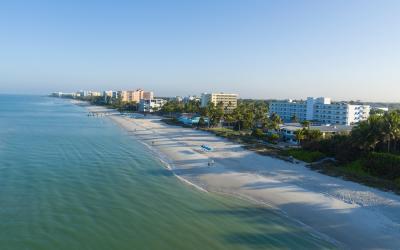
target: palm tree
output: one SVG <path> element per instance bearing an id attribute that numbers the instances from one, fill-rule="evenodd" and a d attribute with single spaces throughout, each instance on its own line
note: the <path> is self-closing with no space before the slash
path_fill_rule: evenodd
<path id="1" fill-rule="evenodd" d="M 296 131 L 295 132 L 295 137 L 299 144 L 301 144 L 301 141 L 305 139 L 305 129 L 303 128 L 304 129 L 300 129 Z"/>
<path id="2" fill-rule="evenodd" d="M 368 120 L 360 122 L 356 127 L 354 127 L 351 133 L 351 137 L 354 144 L 359 148 L 365 151 L 369 151 L 372 150 L 373 152 L 380 141 L 382 136 L 382 120 L 378 115 L 373 115 L 368 118 Z"/>
<path id="3" fill-rule="evenodd" d="M 306 120 L 305 120 L 301 122 L 302 127 L 305 128 L 310 129 L 310 125 L 311 125 L 310 121 Z"/>
<path id="4" fill-rule="evenodd" d="M 213 103 L 210 101 L 207 106 L 206 109 L 206 115 L 208 118 L 208 127 L 210 127 L 210 122 L 212 126 L 213 122 L 213 118 L 215 111 L 215 107 L 214 103 Z"/>
<path id="5" fill-rule="evenodd" d="M 240 104 L 233 110 L 232 115 L 233 119 L 236 121 L 236 125 L 239 131 L 241 130 L 241 125 L 240 125 L 243 118 L 242 109 L 242 105 Z"/>
<path id="6" fill-rule="evenodd" d="M 174 112 L 174 108 L 169 102 L 167 103 L 163 106 L 161 110 L 166 113 L 169 113 L 169 116 L 171 119 L 172 115 L 173 110 Z"/>
<path id="7" fill-rule="evenodd" d="M 305 129 L 305 135 L 307 139 L 307 140 L 312 141 L 317 141 L 321 139 L 322 139 L 323 135 L 323 134 L 320 130 L 314 129 L 308 129 L 302 128 Z"/>
<path id="8" fill-rule="evenodd" d="M 231 114 L 226 114 L 224 117 L 226 123 L 227 121 L 229 128 L 231 125 L 235 120 L 234 116 Z"/>
<path id="9" fill-rule="evenodd" d="M 385 113 L 383 116 L 383 131 L 382 129 L 383 135 L 383 141 L 387 143 L 387 151 L 390 152 L 391 146 L 391 142 L 396 140 L 400 138 L 400 115 L 396 112 L 391 111 L 393 112 Z"/>
<path id="10" fill-rule="evenodd" d="M 278 115 L 274 113 L 275 114 L 272 114 L 269 120 L 270 121 L 268 126 L 269 128 L 270 129 L 279 130 L 280 126 L 279 125 L 283 124 L 283 123 L 282 119 Z"/>
<path id="11" fill-rule="evenodd" d="M 265 104 L 266 103 L 262 103 L 255 106 L 254 114 L 255 124 L 260 125 L 263 129 L 266 125 L 268 120 L 267 112 L 267 108 Z"/>

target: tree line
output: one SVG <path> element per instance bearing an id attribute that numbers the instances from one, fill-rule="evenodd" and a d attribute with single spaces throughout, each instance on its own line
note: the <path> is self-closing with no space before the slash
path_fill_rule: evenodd
<path id="1" fill-rule="evenodd" d="M 272 129 L 279 129 L 279 125 L 282 124 L 281 118 L 277 115 L 268 116 L 269 105 L 267 101 L 247 100 L 239 100 L 236 108 L 230 109 L 222 103 L 215 104 L 210 101 L 207 106 L 203 107 L 200 106 L 200 102 L 193 100 L 185 103 L 174 100 L 169 101 L 162 107 L 161 112 L 165 115 L 169 115 L 185 113 L 195 113 L 202 117 L 207 117 L 210 122 L 206 126 L 215 127 L 222 123 L 226 126 L 236 130 L 243 131 L 241 130 L 253 131 L 257 129 L 263 130 L 267 128 Z"/>
<path id="2" fill-rule="evenodd" d="M 400 181 L 400 111 L 391 111 L 389 112 L 372 114 L 368 119 L 357 124 L 349 134 L 338 134 L 324 139 L 318 137 L 305 139 L 301 142 L 303 149 L 322 152 L 326 154 L 334 157 L 339 161 L 343 163 L 347 163 L 355 161 L 360 161 L 365 171 L 373 175 L 387 179 Z"/>
<path id="3" fill-rule="evenodd" d="M 76 97 L 76 99 L 89 102 L 90 104 L 95 105 L 102 106 L 106 106 L 110 108 L 115 109 L 121 112 L 133 112 L 138 111 L 138 103 L 134 102 L 125 102 L 120 98 L 113 98 L 109 96 L 103 97 L 105 96 L 87 96 L 85 97 Z"/>

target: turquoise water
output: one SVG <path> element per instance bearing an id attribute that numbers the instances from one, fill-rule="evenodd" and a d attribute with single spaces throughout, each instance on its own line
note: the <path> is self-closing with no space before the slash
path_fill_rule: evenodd
<path id="1" fill-rule="evenodd" d="M 71 104 L 66 100 L 34 96 L 18 96 L 0 95 L 0 249 L 223 249 L 285 248 L 304 249 L 329 248 L 329 244 L 316 238 L 285 218 L 265 208 L 230 197 L 201 192 L 179 181 L 143 146 L 106 118 L 87 117 L 85 109 Z"/>

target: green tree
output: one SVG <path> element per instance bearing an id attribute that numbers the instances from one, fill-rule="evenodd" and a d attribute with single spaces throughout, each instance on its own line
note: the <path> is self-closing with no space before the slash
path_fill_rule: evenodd
<path id="1" fill-rule="evenodd" d="M 322 139 L 323 135 L 321 131 L 316 129 L 305 129 L 305 135 L 307 140 L 310 141 L 318 141 Z"/>
<path id="2" fill-rule="evenodd" d="M 310 129 L 310 125 L 311 125 L 310 121 L 306 120 L 305 120 L 301 122 L 302 127 L 305 128 Z"/>
<path id="3" fill-rule="evenodd" d="M 300 130 L 295 131 L 295 137 L 299 144 L 301 144 L 301 143 L 306 137 L 306 131 L 303 127 L 303 129 L 298 129 Z"/>
<path id="4" fill-rule="evenodd" d="M 201 116 L 197 125 L 199 127 L 205 127 L 207 125 L 203 116 Z"/>
<path id="5" fill-rule="evenodd" d="M 224 117 L 225 122 L 228 123 L 228 126 L 232 126 L 230 125 L 235 122 L 235 118 L 233 114 L 225 114 Z"/>
<path id="6" fill-rule="evenodd" d="M 279 115 L 278 115 L 274 113 L 275 114 L 272 114 L 269 120 L 268 128 L 271 129 L 275 130 L 275 131 L 279 130 L 281 124 L 283 124 L 283 122 Z"/>
<path id="7" fill-rule="evenodd" d="M 400 139 L 400 115 L 396 112 L 388 112 L 383 115 L 383 124 L 382 128 L 383 136 L 383 140 L 387 145 L 387 152 L 391 152 L 391 143 L 396 140 Z"/>
<path id="8" fill-rule="evenodd" d="M 253 136 L 259 139 L 262 139 L 265 135 L 263 131 L 261 129 L 257 128 L 253 130 L 252 135 Z"/>
<path id="9" fill-rule="evenodd" d="M 254 114 L 255 124 L 261 126 L 261 128 L 265 128 L 266 127 L 268 122 L 267 107 L 265 103 L 256 103 L 254 111 Z"/>
<path id="10" fill-rule="evenodd" d="M 382 137 L 382 125 L 383 125 L 381 117 L 377 116 L 378 115 L 374 115 L 369 117 L 367 121 L 361 121 L 357 126 L 352 129 L 351 136 L 351 140 L 354 145 L 364 151 L 370 151 L 370 150 L 374 151 L 379 142 Z"/>

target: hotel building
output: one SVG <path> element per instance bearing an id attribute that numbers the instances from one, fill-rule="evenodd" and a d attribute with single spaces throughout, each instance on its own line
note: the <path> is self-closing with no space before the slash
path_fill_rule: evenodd
<path id="1" fill-rule="evenodd" d="M 325 97 L 315 98 L 310 97 L 305 101 L 294 101 L 290 100 L 282 101 L 274 101 L 270 103 L 269 114 L 271 115 L 274 113 L 279 115 L 284 122 L 290 122 L 294 116 L 300 121 L 308 120 L 309 121 L 314 121 L 323 124 L 329 124 L 350 125 L 366 119 L 369 117 L 370 109 L 370 105 L 354 105 L 343 102 L 332 103 L 330 99 Z"/>
<path id="2" fill-rule="evenodd" d="M 222 102 L 223 106 L 223 107 L 226 112 L 230 112 L 236 108 L 237 107 L 237 103 L 238 95 L 236 94 L 216 93 L 203 93 L 201 96 L 201 107 L 206 107 L 210 102 L 214 104 L 215 106 Z"/>
<path id="3" fill-rule="evenodd" d="M 138 90 L 130 91 L 120 91 L 119 94 L 120 97 L 123 102 L 134 102 L 139 103 L 141 99 L 145 99 L 148 100 L 153 99 L 154 94 L 152 93 L 154 92 L 146 92 L 140 89 L 136 89 Z"/>

